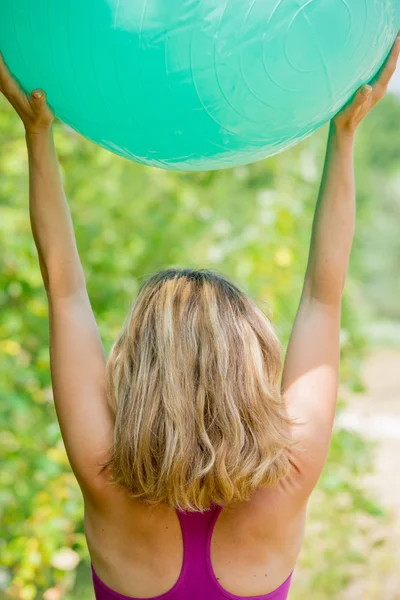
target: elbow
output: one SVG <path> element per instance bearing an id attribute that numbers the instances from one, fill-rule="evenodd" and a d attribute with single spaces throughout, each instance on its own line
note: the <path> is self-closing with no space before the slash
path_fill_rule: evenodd
<path id="1" fill-rule="evenodd" d="M 335 273 L 325 272 L 324 274 L 315 276 L 310 280 L 307 283 L 305 287 L 305 293 L 312 299 L 317 301 L 322 304 L 336 306 L 341 303 L 345 286 L 346 276 Z"/>
<path id="2" fill-rule="evenodd" d="M 57 298 L 71 298 L 82 292 L 86 293 L 86 281 L 83 273 L 79 268 L 79 270 L 64 268 L 60 268 L 56 269 L 49 269 L 47 273 L 47 282 L 45 282 L 46 293 L 48 297 Z"/>

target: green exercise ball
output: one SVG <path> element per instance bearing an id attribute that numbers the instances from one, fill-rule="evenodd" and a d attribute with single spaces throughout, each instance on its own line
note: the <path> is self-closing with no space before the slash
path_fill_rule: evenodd
<path id="1" fill-rule="evenodd" d="M 39 87 L 46 90 L 51 107 L 59 118 L 85 136 L 109 150 L 133 160 L 167 169 L 208 170 L 236 166 L 256 161 L 281 151 L 309 135 L 334 115 L 360 85 L 369 81 L 381 66 L 400 28 L 400 0 L 0 0 L 0 48 L 9 66 L 27 91 Z"/>

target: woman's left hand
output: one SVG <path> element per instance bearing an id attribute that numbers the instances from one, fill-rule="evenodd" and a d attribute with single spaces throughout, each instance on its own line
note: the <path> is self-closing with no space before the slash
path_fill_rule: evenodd
<path id="1" fill-rule="evenodd" d="M 11 104 L 20 117 L 28 134 L 36 134 L 48 131 L 51 127 L 54 117 L 46 101 L 46 96 L 43 90 L 35 90 L 29 95 L 24 93 L 17 82 L 10 73 L 0 52 L 0 91 Z"/>

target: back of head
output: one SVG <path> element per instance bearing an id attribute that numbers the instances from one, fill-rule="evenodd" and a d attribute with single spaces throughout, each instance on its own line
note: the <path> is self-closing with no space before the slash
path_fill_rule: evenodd
<path id="1" fill-rule="evenodd" d="M 108 463 L 113 481 L 127 489 L 133 497 L 150 504 L 167 504 L 181 510 L 206 510 L 212 505 L 248 500 L 257 488 L 274 486 L 287 474 L 289 466 L 287 449 L 291 446 L 290 430 L 278 386 L 281 364 L 280 345 L 269 320 L 257 306 L 235 286 L 220 276 L 207 270 L 171 269 L 154 274 L 142 285 L 120 335 L 111 352 L 107 367 L 107 389 L 109 401 L 115 415 L 115 431 L 113 453 Z"/>

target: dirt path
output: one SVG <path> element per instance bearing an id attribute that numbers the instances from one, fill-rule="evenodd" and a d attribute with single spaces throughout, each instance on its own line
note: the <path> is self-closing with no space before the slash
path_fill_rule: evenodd
<path id="1" fill-rule="evenodd" d="M 375 468 L 374 473 L 365 478 L 364 484 L 388 511 L 390 516 L 390 523 L 379 533 L 386 542 L 382 548 L 378 545 L 373 555 L 367 558 L 368 565 L 367 574 L 362 581 L 358 580 L 348 588 L 339 600 L 400 600 L 400 350 L 377 351 L 365 360 L 362 369 L 366 393 L 353 395 L 343 394 L 348 399 L 348 408 L 338 417 L 338 425 L 358 431 L 365 437 L 377 442 L 374 454 Z"/>

